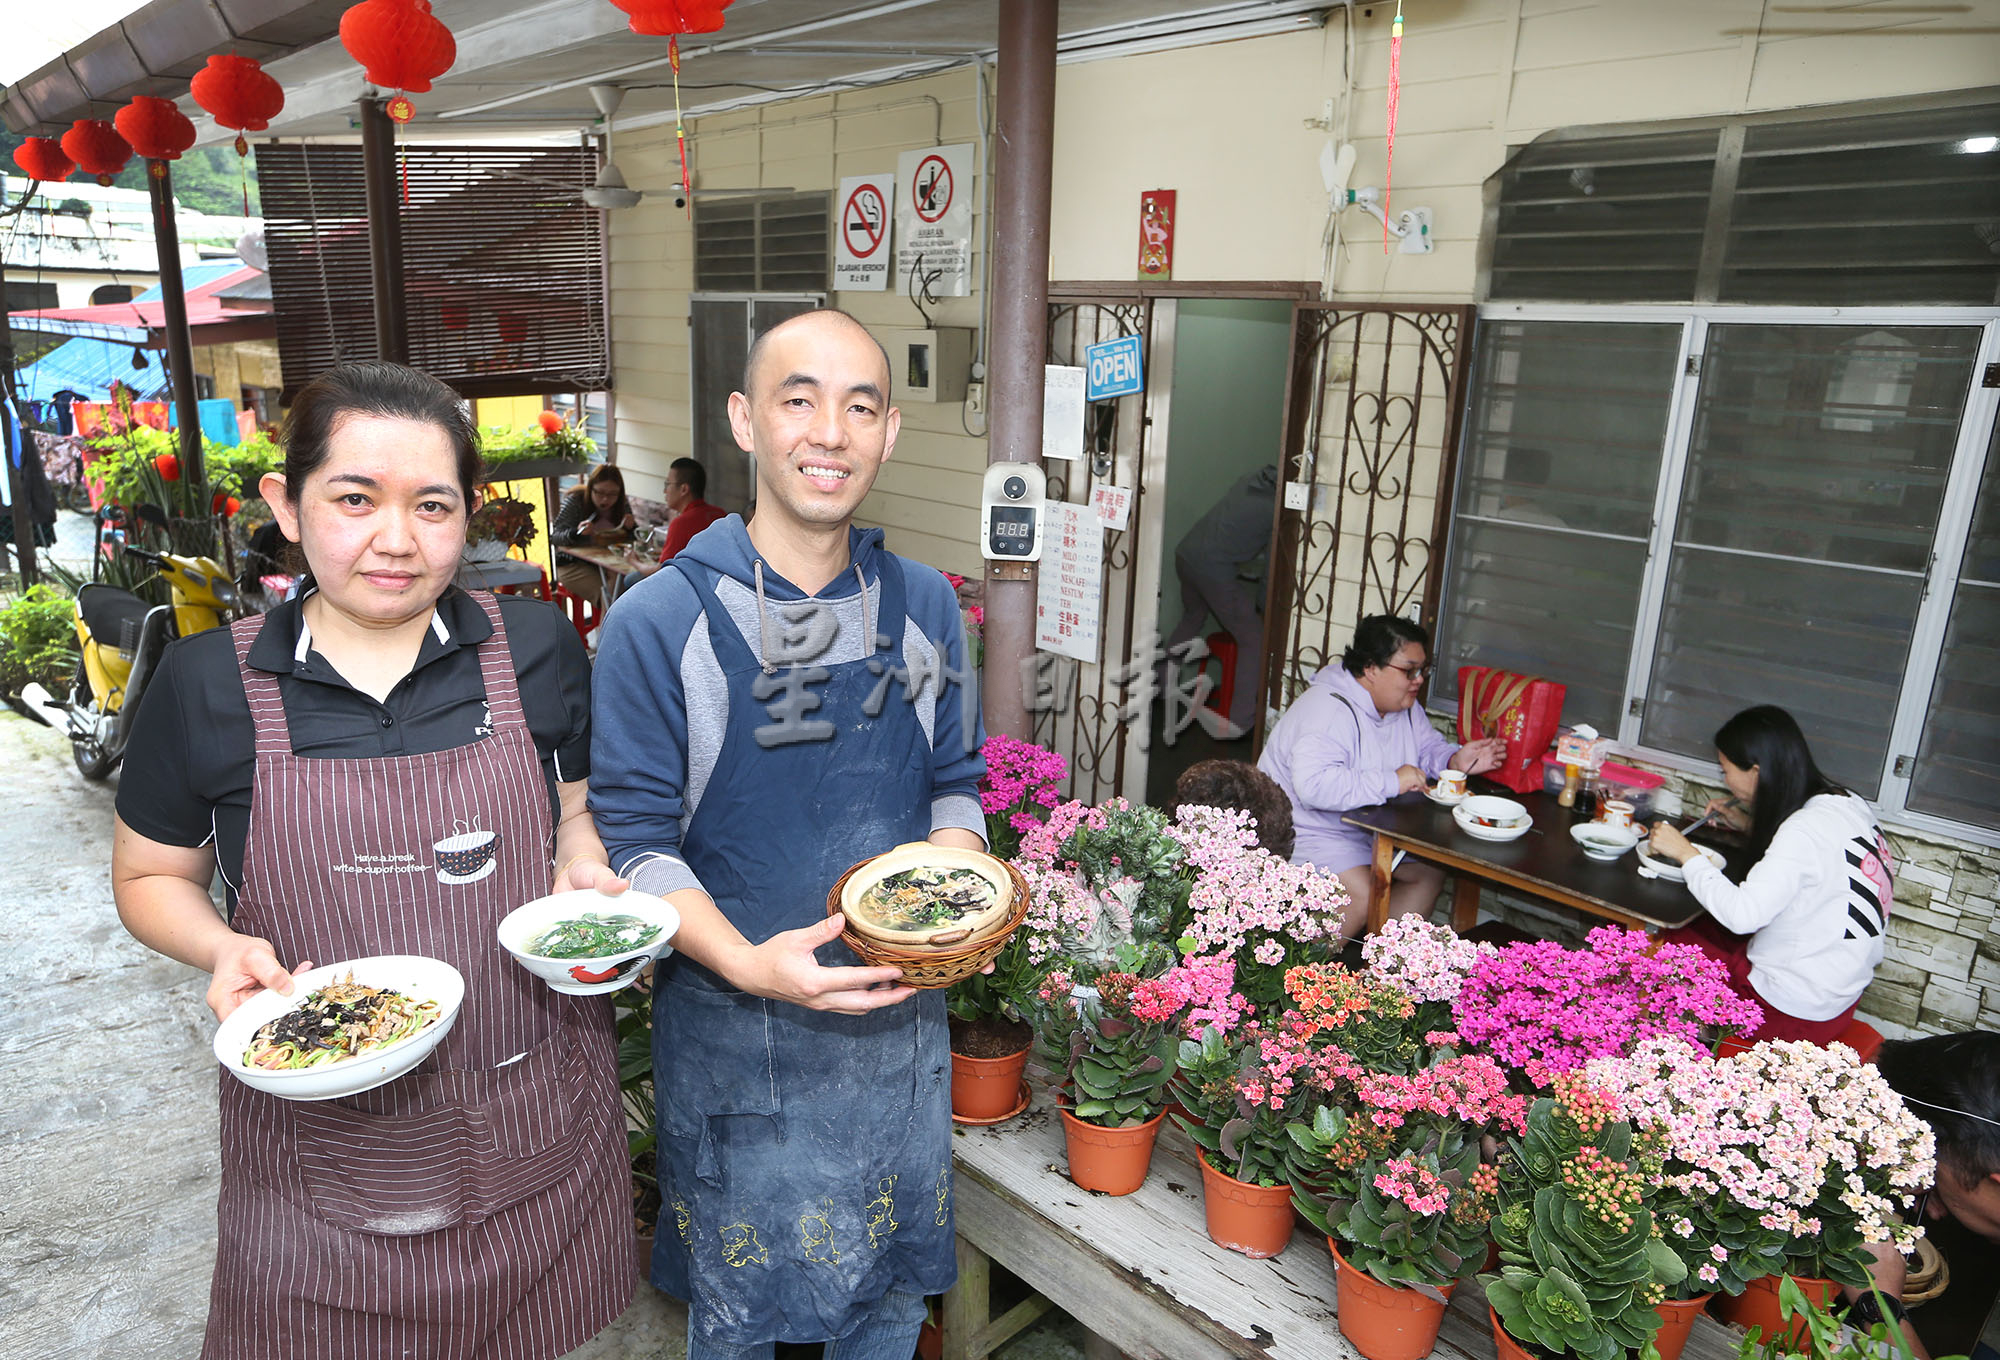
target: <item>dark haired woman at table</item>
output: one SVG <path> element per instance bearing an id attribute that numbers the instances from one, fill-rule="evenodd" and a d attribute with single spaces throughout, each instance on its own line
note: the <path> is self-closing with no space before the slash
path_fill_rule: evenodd
<path id="1" fill-rule="evenodd" d="M 1456 746 L 1435 732 L 1418 701 L 1430 664 L 1430 635 L 1420 624 L 1392 615 L 1364 617 L 1339 664 L 1323 667 L 1272 730 L 1257 766 L 1275 780 L 1292 804 L 1295 841 L 1293 860 L 1336 872 L 1350 895 L 1343 932 L 1352 939 L 1362 933 L 1374 895 L 1372 835 L 1342 821 L 1345 812 L 1423 789 L 1447 767 L 1475 775 L 1497 767 L 1504 755 L 1505 740 L 1494 737 Z M 1442 886 L 1443 871 L 1410 857 L 1392 875 L 1388 916 L 1428 915 Z"/>
<path id="2" fill-rule="evenodd" d="M 401 952 L 443 959 L 463 975 L 466 996 L 455 1026 L 417 1069 L 354 1097 L 295 1104 L 221 1074 L 219 1233 L 203 1360 L 418 1356 L 431 1360 L 547 1360 L 578 1347 L 626 1308 L 636 1281 L 628 1153 L 609 1000 L 558 995 L 516 964 L 494 937 L 502 916 L 551 887 L 620 889 L 586 807 L 590 728 L 588 663 L 575 632 L 548 603 L 460 591 L 452 584 L 481 473 L 475 434 L 455 393 L 433 377 L 390 363 L 330 369 L 299 392 L 285 425 L 283 471 L 265 475 L 260 489 L 310 569 L 298 596 L 259 616 L 172 643 L 144 697 L 117 802 L 112 878 L 120 918 L 145 945 L 212 974 L 206 1000 L 220 1018 L 266 987 L 294 996 L 294 969 Z M 450 868 L 436 847 L 467 827 L 488 834 L 477 872 Z M 225 918 L 208 897 L 219 868 L 233 909 Z"/>
<path id="3" fill-rule="evenodd" d="M 567 547 L 603 547 L 629 538 L 637 522 L 618 466 L 607 463 L 593 468 L 584 484 L 570 492 L 550 525 L 550 539 L 557 548 L 556 565 L 559 582 L 596 608 L 602 606 L 605 582 L 603 571 L 598 566 L 560 550 Z"/>
<path id="4" fill-rule="evenodd" d="M 1669 824 L 1656 822 L 1650 836 L 1652 854 L 1681 863 L 1689 889 L 1708 917 L 1665 938 L 1696 945 L 1729 966 L 1734 989 L 1765 1007 L 1766 1023 L 1747 1038 L 1830 1042 L 1846 1028 L 1883 955 L 1892 891 L 1892 858 L 1867 801 L 1836 784 L 1818 768 L 1796 720 L 1782 708 L 1760 705 L 1737 713 L 1714 736 L 1728 799 L 1711 800 L 1706 811 L 1749 836 L 1752 866 L 1740 884 L 1731 880 Z"/>

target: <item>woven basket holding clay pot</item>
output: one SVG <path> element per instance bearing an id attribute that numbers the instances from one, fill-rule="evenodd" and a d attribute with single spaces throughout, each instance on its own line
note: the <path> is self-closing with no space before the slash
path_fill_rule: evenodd
<path id="1" fill-rule="evenodd" d="M 1006 869 L 1012 884 L 1011 909 L 993 928 L 961 942 L 945 945 L 896 946 L 862 935 L 849 923 L 843 926 L 841 940 L 867 965 L 901 968 L 904 984 L 919 989 L 944 988 L 975 974 L 996 957 L 1025 917 L 1029 901 L 1028 885 L 1020 870 L 1011 863 L 995 860 Z M 873 860 L 865 860 L 851 867 L 831 886 L 827 901 L 827 915 L 842 914 L 843 891 L 850 879 Z"/>
<path id="2" fill-rule="evenodd" d="M 1949 1264 L 1927 1237 L 1918 1241 L 1914 1260 L 1910 1265 L 1901 1300 L 1906 1306 L 1913 1306 L 1936 1298 L 1945 1292 L 1950 1282 Z"/>

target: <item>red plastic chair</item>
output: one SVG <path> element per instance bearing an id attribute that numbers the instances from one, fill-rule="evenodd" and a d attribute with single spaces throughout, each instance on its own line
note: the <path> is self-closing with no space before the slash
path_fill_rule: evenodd
<path id="1" fill-rule="evenodd" d="M 1884 1041 L 1884 1036 L 1867 1022 L 1855 1018 L 1832 1042 L 1850 1047 L 1864 1063 L 1873 1061 Z M 1753 1045 L 1741 1037 L 1733 1036 L 1722 1041 L 1716 1046 L 1715 1055 L 1721 1058 L 1745 1051 Z"/>
<path id="2" fill-rule="evenodd" d="M 546 601 L 551 600 L 551 590 L 547 569 L 537 565 L 539 580 L 528 588 L 536 598 Z M 503 593 L 517 596 L 524 587 L 517 585 L 506 585 L 493 588 L 495 594 Z"/>
<path id="3" fill-rule="evenodd" d="M 597 626 L 601 617 L 600 611 L 580 596 L 559 584 L 554 587 L 552 598 L 563 610 L 578 633 L 580 640 L 588 643 L 589 635 Z"/>

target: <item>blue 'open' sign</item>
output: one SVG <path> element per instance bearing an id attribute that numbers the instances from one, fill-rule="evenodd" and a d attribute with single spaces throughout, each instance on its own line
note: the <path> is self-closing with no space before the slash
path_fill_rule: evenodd
<path id="1" fill-rule="evenodd" d="M 1097 401 L 1137 394 L 1143 391 L 1142 352 L 1141 336 L 1128 335 L 1087 347 L 1085 352 L 1087 371 L 1087 401 Z"/>

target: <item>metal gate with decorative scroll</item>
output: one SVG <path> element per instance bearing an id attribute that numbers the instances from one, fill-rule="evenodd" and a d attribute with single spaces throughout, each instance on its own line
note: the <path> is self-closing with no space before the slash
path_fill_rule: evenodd
<path id="1" fill-rule="evenodd" d="M 1033 740 L 1068 757 L 1071 766 L 1068 795 L 1092 803 L 1120 794 L 1136 802 L 1144 801 L 1152 671 L 1164 503 L 1164 439 L 1168 398 L 1163 377 L 1172 370 L 1174 301 L 1137 296 L 1078 296 L 1050 290 L 1048 363 L 1081 366 L 1087 346 L 1122 336 L 1140 336 L 1147 383 L 1145 394 L 1086 406 L 1085 454 L 1079 461 L 1047 464 L 1048 498 L 1076 504 L 1088 503 L 1093 482 L 1131 488 L 1133 495 L 1127 530 L 1105 532 L 1098 658 L 1094 664 L 1037 653 L 1047 702 L 1034 713 Z"/>
<path id="2" fill-rule="evenodd" d="M 1462 371 L 1471 336 L 1472 307 L 1381 303 L 1301 303 L 1296 309 L 1285 428 L 1284 475 L 1266 606 L 1268 641 L 1259 741 L 1269 712 L 1287 707 L 1319 668 L 1338 658 L 1360 618 L 1376 613 L 1413 614 L 1434 628 L 1462 405 Z"/>

